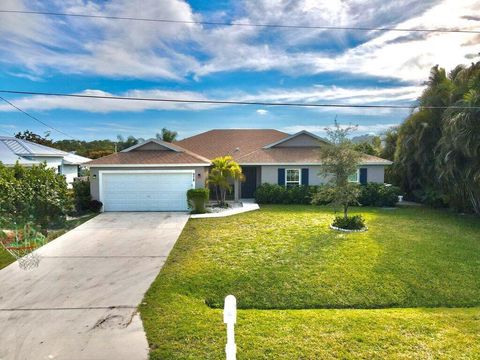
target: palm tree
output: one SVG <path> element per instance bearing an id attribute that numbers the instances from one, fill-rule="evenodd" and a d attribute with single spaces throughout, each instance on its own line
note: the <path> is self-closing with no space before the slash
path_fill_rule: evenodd
<path id="1" fill-rule="evenodd" d="M 167 142 L 171 142 L 169 143 L 176 141 L 178 133 L 176 131 L 170 130 L 166 128 L 162 128 L 161 133 L 161 134 L 156 133 L 156 138 L 163 141 Z"/>
<path id="2" fill-rule="evenodd" d="M 226 206 L 226 195 L 227 191 L 231 191 L 231 182 L 235 180 L 243 181 L 244 177 L 241 167 L 235 162 L 231 156 L 226 156 L 222 157 L 219 157 L 212 160 L 212 165 L 207 179 L 207 183 L 213 185 L 215 188 L 216 198 L 219 206 Z"/>
<path id="3" fill-rule="evenodd" d="M 435 203 L 445 203 L 462 211 L 472 210 L 480 214 L 480 61 L 468 67 L 461 65 L 457 66 L 447 75 L 445 70 L 436 66 L 432 68 L 425 90 L 419 98 L 419 108 L 408 117 L 399 128 L 394 160 L 395 164 L 394 170 L 395 176 L 404 190 L 418 199 Z"/>
<path id="4" fill-rule="evenodd" d="M 443 134 L 438 146 L 439 152 L 439 156 L 437 160 L 437 166 L 439 170 L 439 177 L 443 185 L 448 187 L 451 193 L 453 205 L 461 210 L 465 210 L 465 204 L 470 205 L 475 212 L 480 214 L 480 90 L 471 89 L 464 94 L 463 98 L 455 103 L 457 107 L 448 109 L 445 113 L 443 128 Z"/>

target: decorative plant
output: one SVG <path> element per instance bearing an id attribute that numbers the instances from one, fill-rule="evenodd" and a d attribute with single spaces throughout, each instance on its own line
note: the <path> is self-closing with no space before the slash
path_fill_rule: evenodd
<path id="1" fill-rule="evenodd" d="M 191 189 L 187 191 L 187 198 L 189 206 L 192 210 L 192 213 L 201 214 L 206 212 L 205 205 L 209 198 L 209 190 L 206 188 L 200 188 L 198 189 Z"/>
<path id="2" fill-rule="evenodd" d="M 226 206 L 226 195 L 227 191 L 231 191 L 231 182 L 235 180 L 244 181 L 244 176 L 241 167 L 235 162 L 231 156 L 225 156 L 223 157 L 219 157 L 212 160 L 212 168 L 211 168 L 208 176 L 207 183 L 213 185 L 215 189 L 216 198 L 218 205 L 223 207 Z"/>
<path id="3" fill-rule="evenodd" d="M 360 192 L 358 184 L 349 182 L 348 176 L 356 172 L 362 155 L 354 149 L 354 146 L 348 138 L 349 134 L 357 128 L 352 126 L 345 127 L 341 127 L 335 120 L 334 128 L 326 128 L 329 143 L 320 148 L 320 154 L 322 165 L 319 175 L 326 178 L 330 178 L 329 184 L 333 185 L 332 200 L 332 204 L 343 207 L 343 217 L 347 220 L 349 206 L 356 203 Z"/>
<path id="4" fill-rule="evenodd" d="M 362 216 L 360 215 L 354 215 L 356 216 L 351 216 L 346 218 L 339 216 L 335 217 L 334 222 L 333 220 L 332 226 L 337 227 L 342 229 L 353 230 L 361 230 L 365 228 L 365 222 Z"/>
<path id="5" fill-rule="evenodd" d="M 91 200 L 89 204 L 89 209 L 94 212 L 96 213 L 100 212 L 103 206 L 103 203 L 97 200 Z"/>

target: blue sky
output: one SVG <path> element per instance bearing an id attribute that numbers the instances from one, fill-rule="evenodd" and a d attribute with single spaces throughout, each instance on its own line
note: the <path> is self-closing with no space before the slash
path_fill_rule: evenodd
<path id="1" fill-rule="evenodd" d="M 421 91 L 430 68 L 437 63 L 449 70 L 458 64 L 479 60 L 479 35 L 470 34 L 328 31 L 305 29 L 281 29 L 136 22 L 14 14 L 0 14 L 0 88 L 17 90 L 193 99 L 212 99 L 277 102 L 362 104 L 412 104 Z M 409 110 L 292 108 L 248 106 L 225 106 L 97 100 L 32 96 L 2 95 L 29 113 L 76 138 L 88 140 L 132 135 L 146 138 L 154 136 L 163 127 L 177 130 L 181 138 L 212 128 L 274 128 L 292 133 L 304 129 L 320 134 L 336 117 L 341 124 L 359 124 L 358 133 L 379 133 L 403 120 Z M 469 16 L 480 11 L 480 1 L 466 0 L 412 1 L 359 0 L 355 1 L 271 0 L 204 1 L 158 0 L 131 1 L 127 0 L 105 1 L 58 0 L 47 1 L 3 0 L 0 9 L 30 10 L 201 21 L 370 27 L 428 28 L 451 27 L 479 29 L 479 20 Z M 29 129 L 41 134 L 50 130 L 5 104 L 0 102 L 0 132 L 5 135 Z M 66 136 L 51 130 L 53 139 L 62 139 Z"/>

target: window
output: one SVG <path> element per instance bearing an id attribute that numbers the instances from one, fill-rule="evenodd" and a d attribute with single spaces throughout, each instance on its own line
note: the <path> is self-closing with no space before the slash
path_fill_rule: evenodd
<path id="1" fill-rule="evenodd" d="M 348 176 L 348 181 L 351 182 L 358 182 L 358 171 L 359 170 L 355 171 L 356 172 Z"/>
<path id="2" fill-rule="evenodd" d="M 301 184 L 301 180 L 300 169 L 286 169 L 286 173 L 285 182 L 286 187 L 298 186 Z"/>

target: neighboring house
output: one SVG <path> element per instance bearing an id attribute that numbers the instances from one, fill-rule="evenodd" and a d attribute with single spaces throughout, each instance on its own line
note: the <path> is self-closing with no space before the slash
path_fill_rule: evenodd
<path id="1" fill-rule="evenodd" d="M 81 165 L 91 160 L 91 159 L 49 147 L 13 137 L 0 136 L 0 162 L 7 166 L 14 166 L 16 162 L 25 166 L 29 166 L 45 162 L 49 168 L 53 168 L 58 173 L 64 175 L 69 186 L 73 183 L 74 179 L 79 176 L 79 169 Z"/>
<path id="2" fill-rule="evenodd" d="M 184 139 L 173 144 L 153 139 L 129 148 L 117 153 L 94 160 L 86 164 L 90 169 L 92 198 L 99 200 L 104 204 L 104 211 L 183 211 L 187 209 L 186 194 L 187 189 L 204 187 L 212 159 L 221 156 L 230 155 L 241 165 L 246 181 L 234 185 L 235 200 L 242 198 L 252 198 L 257 187 L 263 183 L 279 184 L 283 186 L 304 185 L 314 185 L 325 183 L 326 179 L 317 176 L 321 165 L 318 148 L 326 144 L 325 140 L 306 131 L 302 131 L 293 135 L 270 129 L 233 129 L 231 130 L 212 130 Z M 351 180 L 362 183 L 371 182 L 384 183 L 384 169 L 392 162 L 365 154 L 356 174 L 352 174 Z"/>

